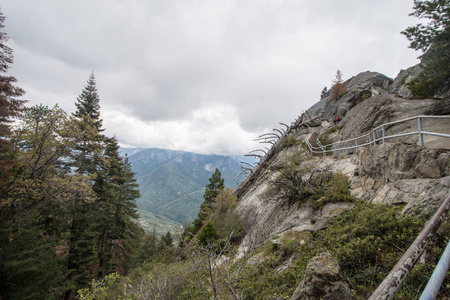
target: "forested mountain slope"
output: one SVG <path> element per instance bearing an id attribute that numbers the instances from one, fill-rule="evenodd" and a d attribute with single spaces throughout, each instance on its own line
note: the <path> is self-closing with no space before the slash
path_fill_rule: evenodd
<path id="1" fill-rule="evenodd" d="M 132 282 L 120 293 L 151 300 L 156 294 L 168 299 L 192 298 L 239 299 L 367 299 L 382 281 L 415 239 L 428 219 L 450 193 L 450 143 L 443 137 L 425 138 L 425 146 L 420 146 L 416 135 L 387 140 L 326 156 L 310 154 L 306 141 L 317 147 L 316 137 L 324 144 L 358 136 L 379 125 L 418 115 L 450 115 L 447 99 L 411 99 L 404 84 L 407 80 L 391 79 L 377 72 L 363 72 L 345 81 L 346 88 L 337 99 L 331 100 L 332 92 L 323 94 L 322 100 L 289 125 L 272 135 L 265 135 L 270 148 L 234 191 L 222 191 L 206 211 L 204 220 L 186 228 L 181 236 L 178 248 L 161 246 L 147 264 L 120 282 Z M 431 274 L 450 236 L 450 225 L 447 220 L 436 233 L 422 258 L 400 290 L 396 299 L 417 299 Z M 175 153 L 166 156 L 157 152 L 153 155 L 162 157 L 163 174 L 175 172 L 177 161 L 194 160 Z M 450 119 L 437 119 L 430 122 L 423 122 L 424 130 L 450 134 Z M 403 133 L 417 130 L 417 118 L 407 123 L 386 125 L 386 134 Z M 450 295 L 448 278 L 441 292 L 443 299 Z M 149 164 L 155 171 L 158 167 L 143 155 L 140 165 Z M 147 176 L 137 168 L 140 183 Z M 338 114 L 342 119 L 339 124 L 333 124 Z M 152 182 L 163 182 L 156 175 Z M 189 180 L 182 183 L 189 186 Z"/>
<path id="2" fill-rule="evenodd" d="M 143 150 L 129 157 L 135 176 L 140 187 L 141 196 L 137 201 L 141 216 L 142 225 L 148 230 L 152 230 L 155 225 L 158 233 L 165 233 L 173 230 L 175 226 L 179 226 L 186 222 L 191 222 L 197 215 L 200 205 L 203 201 L 203 195 L 208 179 L 217 167 L 220 171 L 227 187 L 235 188 L 238 184 L 240 178 L 233 180 L 240 171 L 240 165 L 238 161 L 228 156 L 216 155 L 204 155 L 180 151 L 151 148 Z"/>

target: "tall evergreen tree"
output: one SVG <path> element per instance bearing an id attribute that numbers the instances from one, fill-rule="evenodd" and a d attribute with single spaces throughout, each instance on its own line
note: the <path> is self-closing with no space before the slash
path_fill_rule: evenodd
<path id="1" fill-rule="evenodd" d="M 200 207 L 199 213 L 198 214 L 198 218 L 193 222 L 195 234 L 203 226 L 203 222 L 206 218 L 210 212 L 212 208 L 212 204 L 213 204 L 216 198 L 223 189 L 224 191 L 224 180 L 221 176 L 221 173 L 217 167 L 209 179 L 209 183 L 205 187 L 205 191 L 203 195 L 204 200 Z"/>
<path id="2" fill-rule="evenodd" d="M 204 201 L 202 205 L 203 208 L 207 208 L 206 207 L 210 208 L 212 203 L 216 200 L 215 199 L 224 188 L 224 180 L 225 179 L 221 178 L 221 173 L 217 167 L 209 179 L 209 183 L 205 186 L 205 191 L 203 195 Z"/>
<path id="3" fill-rule="evenodd" d="M 450 88 L 450 0 L 414 0 L 414 12 L 410 15 L 420 18 L 430 19 L 427 25 L 419 24 L 408 28 L 402 32 L 411 42 L 410 48 L 423 51 L 425 53 L 420 57 L 423 70 L 408 85 L 413 95 L 422 98 L 431 97 L 444 90 Z"/>
<path id="4" fill-rule="evenodd" d="M 55 299 L 61 297 L 67 288 L 66 284 L 67 270 L 65 263 L 66 254 L 63 250 L 66 245 L 67 225 L 70 219 L 67 210 L 73 202 L 80 198 L 89 199 L 92 195 L 92 191 L 88 183 L 81 177 L 69 173 L 62 163 L 66 157 L 68 148 L 64 141 L 65 132 L 69 127 L 66 114 L 58 108 L 49 109 L 43 105 L 29 108 L 22 119 L 18 147 L 17 162 L 20 167 L 11 186 L 11 190 L 4 204 L 0 209 L 1 220 L 0 225 L 0 294 L 9 299 Z"/>
<path id="5" fill-rule="evenodd" d="M 70 135 L 72 139 L 73 150 L 71 156 L 72 162 L 72 166 L 77 174 L 85 177 L 93 183 L 101 174 L 101 166 L 103 162 L 102 154 L 105 147 L 105 137 L 99 132 L 103 131 L 100 116 L 99 96 L 97 92 L 94 73 L 92 73 L 85 88 L 77 99 L 76 105 L 77 109 L 73 116 L 73 130 Z M 68 252 L 67 267 L 70 271 L 68 279 L 73 285 L 74 289 L 69 290 L 65 296 L 66 300 L 72 298 L 74 290 L 88 283 L 89 280 L 96 275 L 96 265 L 98 264 L 97 245 L 97 240 L 101 211 L 100 203 L 97 199 L 102 196 L 94 189 L 96 197 L 95 201 L 90 201 L 80 197 L 70 208 L 71 217 L 70 228 L 70 232 L 68 242 Z"/>
<path id="6" fill-rule="evenodd" d="M 0 12 L 0 199 L 3 198 L 8 191 L 11 176 L 15 167 L 14 156 L 15 151 L 11 137 L 11 124 L 14 118 L 20 116 L 24 109 L 24 104 L 26 101 L 17 99 L 17 97 L 23 96 L 25 92 L 20 88 L 14 85 L 18 81 L 14 77 L 5 75 L 13 62 L 13 50 L 5 44 L 9 38 L 5 32 L 1 31 L 4 27 L 5 18 L 2 12 Z"/>
<path id="7" fill-rule="evenodd" d="M 123 273 L 127 271 L 127 265 L 132 253 L 131 245 L 136 227 L 135 220 L 138 218 L 135 201 L 140 195 L 134 174 L 131 170 L 131 166 L 127 158 L 123 159 L 119 154 L 119 147 L 116 138 L 105 138 L 106 144 L 103 159 L 104 159 L 99 174 L 97 174 L 94 185 L 94 191 L 96 192 L 101 213 L 97 221 L 98 225 L 97 232 L 99 232 L 98 243 L 99 271 L 99 276 L 117 271 Z"/>
<path id="8" fill-rule="evenodd" d="M 97 90 L 94 72 L 92 72 L 87 82 L 87 84 L 77 99 L 76 106 L 77 109 L 74 115 L 77 117 L 81 118 L 85 116 L 89 116 L 93 122 L 98 132 L 102 131 L 102 121 L 100 118 L 100 98 Z"/>
<path id="9" fill-rule="evenodd" d="M 99 97 L 96 86 L 94 73 L 92 73 L 87 83 L 87 85 L 77 99 L 76 105 L 77 109 L 74 115 L 77 121 L 75 123 L 75 137 L 74 142 L 75 146 L 75 150 L 73 154 L 73 165 L 79 174 L 94 174 L 99 161 L 98 161 L 104 146 L 103 144 L 104 136 L 100 133 L 103 131 L 102 126 L 102 121 L 100 118 L 100 112 Z"/>

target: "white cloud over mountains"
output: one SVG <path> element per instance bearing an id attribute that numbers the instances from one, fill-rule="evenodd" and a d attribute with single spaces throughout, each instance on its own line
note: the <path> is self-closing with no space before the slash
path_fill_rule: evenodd
<path id="1" fill-rule="evenodd" d="M 1 9 L 6 18 L 4 31 L 11 37 L 9 44 L 15 51 L 15 62 L 10 72 L 19 80 L 18 85 L 26 90 L 30 105 L 42 103 L 51 106 L 57 103 L 68 112 L 75 110 L 74 102 L 85 85 L 91 71 L 95 72 L 101 103 L 101 113 L 108 135 L 115 135 L 122 145 L 166 148 L 204 153 L 244 153 L 260 146 L 250 141 L 260 134 L 279 127 L 278 122 L 290 123 L 302 112 L 319 100 L 320 92 L 325 85 L 329 87 L 337 69 L 342 70 L 345 79 L 367 70 L 380 72 L 393 78 L 402 69 L 416 64 L 419 53 L 407 48 L 409 43 L 399 32 L 416 23 L 416 19 L 407 15 L 412 12 L 413 1 L 370 0 L 324 1 L 303 0 L 263 1 L 211 0 L 174 1 L 139 0 L 121 1 L 116 0 L 74 1 L 48 0 L 3 0 Z"/>

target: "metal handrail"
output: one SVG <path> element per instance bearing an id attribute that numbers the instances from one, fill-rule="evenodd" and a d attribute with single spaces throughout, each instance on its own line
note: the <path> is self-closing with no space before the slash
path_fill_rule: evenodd
<path id="1" fill-rule="evenodd" d="M 307 140 L 311 153 L 322 153 L 325 157 L 328 152 L 332 152 L 335 154 L 339 151 L 353 149 L 369 145 L 373 145 L 380 141 L 386 142 L 384 140 L 413 135 L 419 135 L 419 142 L 420 146 L 424 146 L 423 135 L 429 135 L 450 138 L 450 134 L 426 131 L 423 130 L 422 121 L 424 119 L 450 119 L 450 115 L 439 116 L 429 115 L 420 115 L 404 119 L 383 124 L 376 127 L 370 132 L 355 138 L 339 141 L 325 145 L 321 144 L 319 139 L 317 139 L 317 144 L 320 148 L 314 147 L 310 144 L 309 139 L 312 133 L 309 135 Z M 418 130 L 413 132 L 401 133 L 390 135 L 386 135 L 386 127 L 405 122 L 410 121 L 415 119 L 418 119 Z M 381 131 L 381 136 L 377 137 L 377 131 Z M 344 144 L 348 144 L 349 146 L 338 147 Z M 316 149 L 321 149 L 321 151 L 316 151 Z M 357 142 L 363 140 L 363 142 Z"/>
<path id="2" fill-rule="evenodd" d="M 447 243 L 446 248 L 439 261 L 422 294 L 419 300 L 431 300 L 436 299 L 441 286 L 445 278 L 445 276 L 450 266 L 450 243 Z"/>
<path id="3" fill-rule="evenodd" d="M 450 194 L 443 202 L 439 208 L 429 221 L 425 225 L 425 226 L 417 238 L 404 254 L 391 271 L 370 297 L 369 300 L 388 300 L 392 299 L 399 288 L 405 280 L 411 270 L 417 262 L 424 251 L 426 247 L 433 237 L 437 230 L 445 219 L 450 209 Z"/>

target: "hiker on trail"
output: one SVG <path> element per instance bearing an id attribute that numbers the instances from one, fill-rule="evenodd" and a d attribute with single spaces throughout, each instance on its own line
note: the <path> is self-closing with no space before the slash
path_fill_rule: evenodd
<path id="1" fill-rule="evenodd" d="M 336 116 L 338 117 L 334 120 L 334 124 L 336 127 L 336 123 L 337 124 L 341 121 L 341 117 L 340 116 Z"/>

